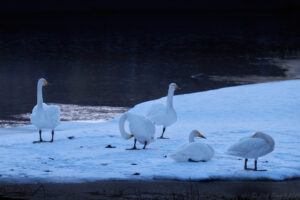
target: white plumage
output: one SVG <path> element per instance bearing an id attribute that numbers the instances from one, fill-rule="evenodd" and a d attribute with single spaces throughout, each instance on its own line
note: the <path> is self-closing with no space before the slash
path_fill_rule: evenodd
<path id="1" fill-rule="evenodd" d="M 214 154 L 214 150 L 210 145 L 202 143 L 196 143 L 194 142 L 194 138 L 198 136 L 204 138 L 205 138 L 201 133 L 196 130 L 194 130 L 190 133 L 189 138 L 189 144 L 186 144 L 179 148 L 179 150 L 175 152 L 176 153 L 170 155 L 171 158 L 178 162 L 192 161 L 197 162 L 202 161 L 206 161 L 210 160 L 213 156 Z"/>
<path id="2" fill-rule="evenodd" d="M 145 149 L 147 144 L 148 144 L 154 141 L 155 127 L 153 123 L 149 120 L 142 116 L 134 114 L 129 113 L 125 113 L 120 117 L 119 124 L 119 129 L 122 137 L 127 140 L 133 137 L 135 138 L 134 143 L 134 147 L 131 149 L 137 149 L 136 146 L 136 141 L 140 142 L 140 143 L 144 144 L 143 150 L 144 149 Z M 125 132 L 125 122 L 128 121 L 129 123 L 129 129 L 130 133 Z"/>
<path id="3" fill-rule="evenodd" d="M 257 159 L 273 151 L 274 149 L 275 143 L 272 137 L 264 133 L 258 132 L 253 135 L 254 136 L 241 138 L 238 142 L 234 144 L 228 149 L 227 153 L 235 156 L 245 158 L 245 169 L 249 169 L 247 167 L 247 162 L 249 158 L 254 159 L 255 159 L 255 166 L 254 170 L 257 170 Z"/>
<path id="4" fill-rule="evenodd" d="M 30 120 L 33 125 L 39 129 L 40 139 L 38 142 L 43 142 L 41 134 L 43 129 L 51 129 L 52 131 L 52 137 L 51 142 L 53 142 L 54 136 L 54 130 L 58 125 L 60 122 L 60 109 L 58 106 L 52 105 L 48 105 L 44 103 L 43 104 L 42 87 L 47 84 L 47 82 L 44 78 L 40 78 L 38 82 L 37 89 L 37 105 L 33 108 L 32 113 L 30 117 Z"/>
<path id="5" fill-rule="evenodd" d="M 156 125 L 161 125 L 163 126 L 163 130 L 162 134 L 159 138 L 163 139 L 164 138 L 163 136 L 165 131 L 167 127 L 173 124 L 177 121 L 177 115 L 175 110 L 173 107 L 173 98 L 175 90 L 179 87 L 174 83 L 171 83 L 169 86 L 168 94 L 167 99 L 167 103 L 166 105 L 160 104 L 153 104 L 148 111 L 147 115 L 145 116 L 148 118 Z"/>

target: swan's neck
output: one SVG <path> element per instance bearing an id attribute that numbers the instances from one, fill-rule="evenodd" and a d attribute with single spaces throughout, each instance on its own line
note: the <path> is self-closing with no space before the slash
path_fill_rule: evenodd
<path id="1" fill-rule="evenodd" d="M 173 108 L 173 101 L 174 91 L 169 89 L 168 93 L 167 102 L 167 108 Z"/>
<path id="2" fill-rule="evenodd" d="M 38 85 L 37 90 L 37 102 L 38 108 L 42 108 L 43 102 L 42 87 L 41 85 Z"/>
<path id="3" fill-rule="evenodd" d="M 119 127 L 121 134 L 121 136 L 125 139 L 130 139 L 130 134 L 125 131 L 125 123 L 127 119 L 128 121 L 128 113 L 123 114 L 120 118 L 119 123 Z"/>
<path id="4" fill-rule="evenodd" d="M 194 138 L 196 137 L 195 134 L 191 133 L 189 136 L 189 142 L 191 143 L 195 142 Z"/>

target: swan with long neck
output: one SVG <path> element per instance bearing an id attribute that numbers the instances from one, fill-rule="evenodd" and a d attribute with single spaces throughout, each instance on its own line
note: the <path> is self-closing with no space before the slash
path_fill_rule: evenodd
<path id="1" fill-rule="evenodd" d="M 258 158 L 263 156 L 273 151 L 275 146 L 275 143 L 273 139 L 270 135 L 260 132 L 256 132 L 255 134 L 250 137 L 246 137 L 242 138 L 238 142 L 234 144 L 228 149 L 227 154 L 235 156 L 245 158 L 244 169 L 246 170 L 263 171 L 267 171 L 265 170 L 258 170 L 257 167 L 257 162 Z M 247 166 L 247 162 L 249 158 L 254 160 L 254 168 L 248 168 Z"/>
<path id="2" fill-rule="evenodd" d="M 163 126 L 163 130 L 161 136 L 158 138 L 163 139 L 168 139 L 164 137 L 164 134 L 167 127 L 172 125 L 173 124 L 177 121 L 177 114 L 173 106 L 173 98 L 175 90 L 179 88 L 178 87 L 177 84 L 173 83 L 172 82 L 169 86 L 167 100 L 166 105 L 160 104 L 153 104 L 149 110 L 146 116 L 148 118 L 152 121 L 157 125 L 161 125 Z"/>
<path id="3" fill-rule="evenodd" d="M 214 153 L 214 149 L 210 146 L 207 144 L 203 143 L 195 142 L 195 138 L 198 137 L 206 139 L 199 131 L 195 130 L 193 130 L 189 135 L 189 144 L 184 145 L 177 150 L 175 153 L 170 155 L 171 158 L 178 162 L 183 162 L 187 161 L 192 162 L 198 162 L 202 161 L 204 162 L 209 160 L 213 157 Z"/>
<path id="4" fill-rule="evenodd" d="M 149 120 L 142 116 L 130 113 L 125 113 L 120 117 L 119 124 L 119 129 L 122 137 L 127 140 L 133 137 L 134 137 L 134 144 L 133 148 L 127 150 L 135 150 L 137 149 L 136 144 L 137 141 L 145 145 L 143 148 L 144 150 L 148 144 L 154 141 L 155 127 L 153 123 Z M 129 129 L 130 133 L 126 132 L 125 128 L 125 124 L 127 120 L 129 124 Z"/>
<path id="5" fill-rule="evenodd" d="M 54 142 L 54 129 L 56 128 L 60 121 L 60 109 L 58 106 L 54 105 L 48 105 L 43 102 L 43 98 L 42 89 L 44 85 L 45 87 L 48 83 L 44 78 L 40 78 L 38 82 L 37 87 L 37 105 L 33 108 L 32 113 L 30 117 L 30 120 L 33 125 L 38 128 L 39 132 L 39 141 L 35 141 L 34 143 L 39 142 L 45 142 L 42 138 L 42 133 L 43 129 L 51 129 L 51 131 L 52 137 L 50 142 Z"/>

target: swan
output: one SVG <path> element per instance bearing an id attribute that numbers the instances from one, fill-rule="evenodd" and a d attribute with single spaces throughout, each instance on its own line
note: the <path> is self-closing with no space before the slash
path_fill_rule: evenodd
<path id="1" fill-rule="evenodd" d="M 32 113 L 30 117 L 30 120 L 33 125 L 39 129 L 39 133 L 40 139 L 39 141 L 34 141 L 34 143 L 42 142 L 46 142 L 42 140 L 42 130 L 45 129 L 51 129 L 52 131 L 52 138 L 50 142 L 53 142 L 54 138 L 54 129 L 56 128 L 60 121 L 60 110 L 59 106 L 53 105 L 48 105 L 44 103 L 43 102 L 42 87 L 46 85 L 48 85 L 48 83 L 44 78 L 40 78 L 37 85 L 37 105 L 33 108 Z"/>
<path id="2" fill-rule="evenodd" d="M 173 154 L 170 155 L 171 158 L 178 162 L 182 162 L 186 161 L 193 162 L 206 161 L 210 160 L 213 156 L 214 154 L 214 150 L 210 145 L 202 143 L 198 143 L 194 142 L 194 138 L 196 137 L 200 137 L 206 139 L 199 131 L 195 130 L 193 130 L 189 135 L 189 144 L 183 145 L 178 151 Z"/>
<path id="3" fill-rule="evenodd" d="M 173 107 L 173 98 L 175 90 L 179 88 L 178 87 L 176 83 L 171 83 L 169 86 L 168 92 L 167 101 L 166 105 L 160 104 L 153 104 L 148 111 L 146 117 L 150 119 L 152 121 L 157 125 L 162 125 L 163 127 L 162 135 L 158 138 L 163 139 L 168 139 L 163 136 L 165 131 L 167 127 L 173 124 L 177 121 L 177 115 L 175 110 Z"/>
<path id="4" fill-rule="evenodd" d="M 245 162 L 244 167 L 245 170 L 252 170 L 257 171 L 257 159 L 273 151 L 274 149 L 275 143 L 272 137 L 271 136 L 261 132 L 256 132 L 255 134 L 250 137 L 246 137 L 242 138 L 238 142 L 234 144 L 228 149 L 227 154 L 235 156 L 245 158 Z M 254 169 L 248 168 L 247 167 L 247 162 L 249 158 L 254 159 L 255 159 L 255 165 Z M 261 171 L 267 171 L 265 170 L 258 170 Z"/>
<path id="5" fill-rule="evenodd" d="M 133 148 L 126 150 L 136 150 L 136 141 L 140 142 L 140 143 L 144 144 L 143 150 L 144 149 L 145 149 L 147 145 L 148 144 L 154 141 L 155 127 L 153 123 L 149 120 L 142 116 L 130 113 L 125 113 L 120 117 L 119 124 L 119 129 L 122 137 L 127 140 L 133 137 L 134 137 L 134 144 Z M 125 131 L 125 122 L 127 121 L 129 122 L 129 126 L 130 134 Z"/>

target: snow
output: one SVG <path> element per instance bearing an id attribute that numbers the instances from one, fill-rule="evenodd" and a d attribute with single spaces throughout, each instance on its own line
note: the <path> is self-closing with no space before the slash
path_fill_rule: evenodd
<path id="1" fill-rule="evenodd" d="M 202 180 L 219 179 L 260 179 L 281 180 L 300 177 L 300 91 L 300 80 L 292 80 L 288 81 L 276 82 L 239 86 L 183 95 L 175 95 L 174 100 L 174 106 L 178 116 L 178 121 L 173 125 L 167 128 L 165 135 L 169 140 L 157 140 L 149 145 L 147 150 L 130 151 L 124 150 L 133 146 L 133 140 L 123 140 L 118 129 L 118 117 L 106 122 L 94 123 L 72 122 L 62 122 L 57 128 L 54 143 L 33 144 L 32 141 L 38 140 L 38 131 L 31 125 L 0 129 L 0 181 L 25 182 L 76 182 L 115 179 L 149 180 L 156 179 Z M 227 148 L 242 137 L 248 136 L 257 131 L 262 131 L 272 136 L 275 141 L 275 150 L 271 153 L 258 160 L 258 169 L 268 169 L 262 172 L 248 171 L 243 170 L 243 161 L 236 157 L 225 154 Z M 168 156 L 181 145 L 188 142 L 188 135 L 192 129 L 198 129 L 208 140 L 200 139 L 195 142 L 205 142 L 215 148 L 215 156 L 209 162 L 191 163 L 177 163 Z M 153 103 L 166 103 L 166 97 L 159 99 L 138 104 L 128 112 L 144 115 Z M 51 136 L 50 131 L 43 131 L 43 138 L 50 140 Z M 156 136 L 160 136 L 162 128 L 157 126 Z M 109 143 L 117 148 L 105 148 Z M 248 166 L 253 167 L 253 160 L 249 160 Z M 74 135 L 74 139 L 67 138 Z M 137 143 L 140 149 L 142 144 Z M 139 175 L 133 175 L 136 171 Z"/>

